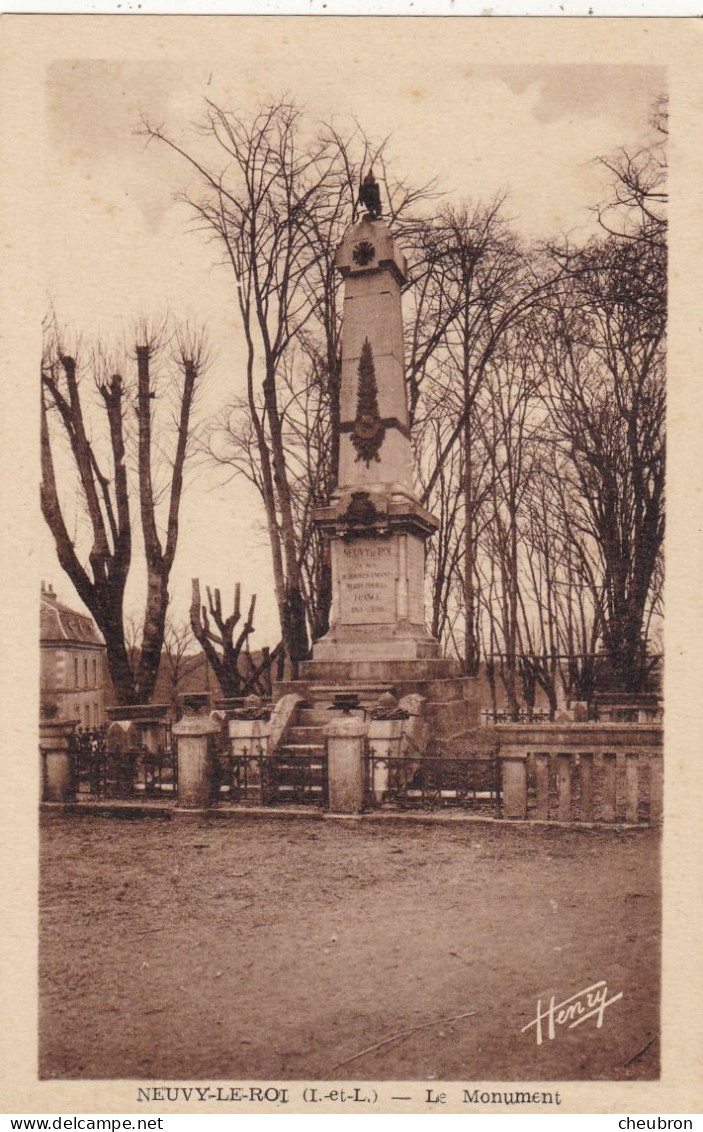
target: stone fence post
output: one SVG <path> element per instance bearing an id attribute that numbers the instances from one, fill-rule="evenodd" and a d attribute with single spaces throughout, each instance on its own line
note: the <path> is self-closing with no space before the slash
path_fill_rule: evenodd
<path id="1" fill-rule="evenodd" d="M 495 729 L 499 742 L 499 756 L 502 791 L 502 802 L 501 811 L 502 817 L 510 819 L 527 819 L 527 764 L 528 752 L 532 749 L 526 737 L 536 727 L 532 725 L 511 725 L 498 725 Z M 549 732 L 549 727 L 542 727 L 542 733 Z"/>
<path id="2" fill-rule="evenodd" d="M 358 813 L 363 809 L 365 798 L 365 746 L 370 724 L 358 717 L 342 716 L 331 721 L 323 730 L 326 742 L 328 765 L 329 811 L 340 813 Z"/>
<path id="3" fill-rule="evenodd" d="M 527 752 L 523 749 L 501 742 L 499 754 L 501 766 L 502 788 L 502 817 L 510 819 L 525 819 L 527 815 Z"/>
<path id="4" fill-rule="evenodd" d="M 210 744 L 210 738 L 221 731 L 221 723 L 207 715 L 199 714 L 186 715 L 172 727 L 172 734 L 176 742 L 178 773 L 178 807 L 182 809 L 200 809 L 210 805 L 212 796 L 212 764 Z"/>
<path id="5" fill-rule="evenodd" d="M 71 760 L 70 741 L 78 720 L 55 720 L 41 719 L 39 731 L 39 745 L 41 765 L 42 802 L 64 802 L 75 800 L 75 786 Z"/>

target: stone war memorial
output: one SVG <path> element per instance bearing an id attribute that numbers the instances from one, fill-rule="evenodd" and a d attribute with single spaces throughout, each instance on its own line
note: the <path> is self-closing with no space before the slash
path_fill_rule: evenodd
<path id="1" fill-rule="evenodd" d="M 441 735 L 458 735 L 477 719 L 470 678 L 461 677 L 458 660 L 442 658 L 438 642 L 429 635 L 425 620 L 424 581 L 426 543 L 436 530 L 437 521 L 420 503 L 415 488 L 405 379 L 401 290 L 407 275 L 406 259 L 381 216 L 380 205 L 347 232 L 336 252 L 336 265 L 344 280 L 339 467 L 337 487 L 329 506 L 316 511 L 315 522 L 330 540 L 333 595 L 329 632 L 314 645 L 312 659 L 301 665 L 301 680 L 284 685 L 287 692 L 299 690 L 316 704 L 328 705 L 339 692 L 357 693 L 361 704 L 371 706 L 381 693 L 391 691 L 398 699 L 408 695 L 423 696 L 423 711 Z"/>
<path id="2" fill-rule="evenodd" d="M 421 505 L 415 490 L 405 375 L 401 291 L 407 276 L 406 259 L 381 215 L 380 192 L 370 171 L 360 191 L 369 209 L 345 236 L 336 251 L 336 266 L 344 280 L 338 484 L 329 506 L 317 510 L 314 521 L 330 542 L 333 596 L 328 633 L 313 645 L 312 659 L 301 664 L 300 679 L 278 684 L 273 691 L 296 707 L 288 736 L 295 748 L 298 739 L 328 738 L 331 808 L 360 810 L 363 802 L 362 740 L 392 729 L 406 736 L 458 739 L 479 720 L 473 679 L 462 676 L 458 660 L 442 658 L 439 643 L 429 634 L 425 619 L 425 544 L 437 529 L 437 520 Z M 380 721 L 396 707 L 398 719 Z M 359 716 L 376 715 L 370 727 Z M 342 792 L 334 793 L 337 779 Z"/>

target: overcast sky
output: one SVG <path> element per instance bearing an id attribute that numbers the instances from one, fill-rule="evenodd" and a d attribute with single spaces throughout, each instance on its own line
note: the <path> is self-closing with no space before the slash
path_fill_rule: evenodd
<path id="1" fill-rule="evenodd" d="M 188 172 L 172 155 L 134 135 L 142 112 L 187 139 L 190 125 L 199 116 L 205 95 L 246 115 L 265 100 L 285 95 L 295 100 L 313 120 L 334 117 L 341 125 L 355 117 L 372 136 L 393 135 L 391 150 L 399 169 L 420 181 L 435 176 L 452 198 L 487 199 L 508 188 L 510 215 L 526 238 L 541 238 L 569 231 L 575 239 L 586 235 L 592 222 L 587 209 L 606 194 L 603 175 L 592 159 L 644 140 L 652 101 L 665 87 L 664 69 L 633 66 L 472 67 L 470 26 L 456 20 L 444 33 L 443 51 L 428 51 L 421 34 L 387 37 L 351 21 L 332 68 L 314 65 L 325 45 L 317 43 L 314 23 L 304 43 L 289 40 L 286 21 L 261 21 L 261 33 L 244 43 L 234 33 L 216 60 L 164 62 L 155 46 L 153 61 L 60 60 L 49 69 L 46 97 L 51 208 L 44 243 L 47 294 L 61 321 L 86 334 L 112 335 L 129 326 L 135 315 L 169 309 L 178 317 L 191 316 L 206 324 L 218 356 L 209 374 L 206 409 L 213 409 L 242 390 L 241 335 L 231 274 L 217 264 L 218 250 L 188 228 L 188 214 L 173 196 L 188 184 Z M 267 544 L 256 500 L 244 484 L 221 486 L 214 473 L 199 473 L 183 499 L 181 536 L 171 584 L 175 616 L 186 617 L 192 576 L 230 592 L 235 581 L 260 594 L 254 647 L 278 640 Z M 44 530 L 43 574 L 68 603 L 80 604 L 56 560 L 50 535 Z M 137 575 L 129 591 L 130 606 L 137 615 L 143 603 Z"/>

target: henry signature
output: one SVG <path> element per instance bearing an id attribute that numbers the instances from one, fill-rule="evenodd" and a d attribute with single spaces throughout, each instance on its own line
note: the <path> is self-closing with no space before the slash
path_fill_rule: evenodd
<path id="1" fill-rule="evenodd" d="M 606 980 L 601 980 L 559 1002 L 555 1002 L 555 995 L 550 998 L 548 1005 L 543 1006 L 542 998 L 538 1000 L 536 1017 L 521 1029 L 522 1033 L 535 1026 L 537 1045 L 542 1045 L 544 1038 L 543 1024 L 546 1020 L 547 1038 L 553 1040 L 556 1034 L 556 1028 L 562 1026 L 572 1029 L 591 1018 L 596 1018 L 596 1027 L 601 1029 L 606 1008 L 623 997 L 623 991 L 609 998 Z"/>

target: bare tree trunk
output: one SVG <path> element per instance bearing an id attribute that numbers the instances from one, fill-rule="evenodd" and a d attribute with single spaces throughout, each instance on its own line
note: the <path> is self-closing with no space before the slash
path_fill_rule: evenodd
<path id="1" fill-rule="evenodd" d="M 471 417 L 469 413 L 466 420 L 464 435 L 465 459 L 464 482 L 464 506 L 465 518 L 464 541 L 464 588 L 465 624 L 464 669 L 467 676 L 477 675 L 479 660 L 475 629 L 476 619 L 476 607 L 474 577 L 475 561 L 473 477 L 472 472 L 472 440 Z"/>

